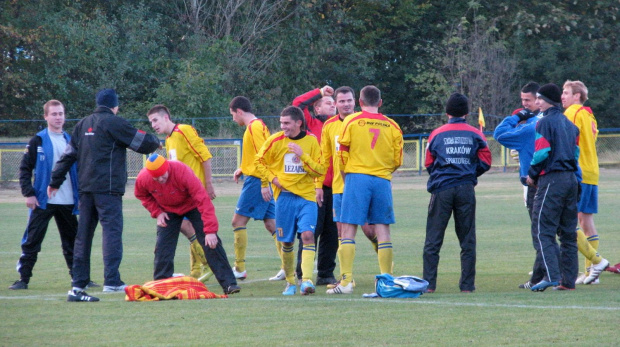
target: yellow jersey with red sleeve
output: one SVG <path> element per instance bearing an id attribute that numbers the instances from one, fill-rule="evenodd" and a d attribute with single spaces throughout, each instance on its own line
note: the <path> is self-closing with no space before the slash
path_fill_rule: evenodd
<path id="1" fill-rule="evenodd" d="M 391 180 L 392 174 L 403 163 L 403 134 L 398 124 L 391 119 L 379 113 L 372 113 L 363 111 L 347 116 L 344 120 L 338 141 L 340 145 L 338 152 L 341 168 L 346 173 L 357 173 L 370 175 Z"/>
<path id="2" fill-rule="evenodd" d="M 255 164 L 262 177 L 266 177 L 270 183 L 277 177 L 282 188 L 299 196 L 309 201 L 316 201 L 314 179 L 325 174 L 326 168 L 322 159 L 321 150 L 316 137 L 311 134 L 303 133 L 295 139 L 288 138 L 282 131 L 269 137 L 265 142 L 256 157 Z M 292 142 L 297 144 L 303 149 L 303 155 L 299 157 L 289 150 L 288 144 Z M 274 185 L 272 185 L 274 196 L 276 200 L 281 192 L 281 189 Z"/>
<path id="3" fill-rule="evenodd" d="M 183 124 L 176 124 L 171 134 L 166 138 L 165 143 L 168 159 L 180 161 L 190 167 L 195 174 L 201 181 L 205 187 L 205 173 L 202 163 L 212 158 L 212 155 L 202 139 L 191 125 Z"/>
<path id="4" fill-rule="evenodd" d="M 339 115 L 336 115 L 326 120 L 323 126 L 321 138 L 321 147 L 323 158 L 325 165 L 333 165 L 332 194 L 342 194 L 344 190 L 344 180 L 340 171 L 340 162 L 337 158 L 336 154 L 339 148 L 338 138 L 339 138 L 343 122 Z M 324 176 L 323 176 L 317 180 L 322 184 L 316 187 L 321 189 Z"/>
<path id="5" fill-rule="evenodd" d="M 599 131 L 597 127 L 597 123 L 592 111 L 589 107 L 585 107 L 579 104 L 575 104 L 568 107 L 564 113 L 569 120 L 578 127 L 580 132 L 579 139 L 579 165 L 582 171 L 582 183 L 593 185 L 598 185 L 599 179 L 599 166 L 596 148 L 596 142 Z"/>
<path id="6" fill-rule="evenodd" d="M 268 183 L 267 178 L 261 176 L 256 167 L 255 160 L 256 155 L 259 151 L 266 140 L 270 135 L 270 131 L 261 119 L 256 118 L 252 120 L 246 128 L 243 137 L 242 157 L 241 164 L 241 170 L 244 175 L 256 177 L 261 179 L 261 187 L 267 187 Z"/>

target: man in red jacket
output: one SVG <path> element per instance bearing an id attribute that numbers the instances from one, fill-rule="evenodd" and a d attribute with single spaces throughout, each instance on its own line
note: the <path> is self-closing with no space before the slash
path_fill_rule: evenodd
<path id="1" fill-rule="evenodd" d="M 234 276 L 221 241 L 217 235 L 219 225 L 215 213 L 214 207 L 206 192 L 205 188 L 189 167 L 179 161 L 169 161 L 160 155 L 154 154 L 147 159 L 146 166 L 138 175 L 135 186 L 135 195 L 143 205 L 157 221 L 157 236 L 154 265 L 154 280 L 172 277 L 174 269 L 174 257 L 181 225 L 183 218 L 187 218 L 195 229 L 197 238 L 203 248 L 209 266 L 226 294 L 232 294 L 241 291 Z"/>

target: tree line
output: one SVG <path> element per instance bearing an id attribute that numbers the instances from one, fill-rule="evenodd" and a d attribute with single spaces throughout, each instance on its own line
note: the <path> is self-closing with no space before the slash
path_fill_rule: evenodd
<path id="1" fill-rule="evenodd" d="M 357 90 L 369 83 L 382 89 L 384 103 L 382 112 L 388 114 L 441 113 L 448 95 L 456 90 L 470 97 L 472 109 L 482 108 L 486 114 L 504 116 L 519 106 L 519 88 L 529 81 L 562 84 L 567 79 L 584 81 L 591 93 L 588 105 L 592 107 L 601 127 L 618 127 L 620 120 L 615 114 L 620 105 L 615 93 L 620 85 L 618 0 L 530 1 L 344 0 L 158 0 L 135 2 L 116 0 L 8 0 L 0 4 L 0 115 L 2 119 L 32 119 L 41 117 L 41 107 L 46 100 L 54 98 L 64 101 L 70 118 L 80 118 L 92 112 L 96 90 L 106 87 L 116 88 L 121 98 L 121 114 L 127 118 L 141 118 L 154 103 L 164 103 L 179 117 L 220 117 L 228 115 L 228 101 L 237 94 L 251 98 L 257 115 L 275 115 L 296 96 L 310 89 L 328 84 L 335 87 L 347 85 Z M 413 122 L 403 129 L 409 133 L 424 131 L 424 126 Z M 17 135 L 5 126 L 0 135 Z"/>

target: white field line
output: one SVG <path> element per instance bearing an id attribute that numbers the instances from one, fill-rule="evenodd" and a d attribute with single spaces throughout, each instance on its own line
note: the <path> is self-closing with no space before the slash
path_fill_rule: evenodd
<path id="1" fill-rule="evenodd" d="M 461 307 L 498 308 L 529 309 L 545 309 L 570 310 L 620 311 L 620 307 L 583 306 L 573 305 L 539 305 L 517 304 L 485 303 L 475 303 L 419 299 L 376 299 L 354 298 L 346 295 L 329 297 L 315 296 L 306 297 L 307 299 L 316 302 L 326 302 L 333 303 L 340 302 L 344 303 L 349 302 L 365 302 L 369 304 L 394 304 L 403 305 L 403 304 L 416 305 L 456 306 Z M 59 298 L 66 297 L 66 294 L 49 294 L 45 295 L 9 296 L 0 296 L 0 300 L 56 300 Z M 237 298 L 233 295 L 229 300 L 238 301 L 276 301 L 280 302 L 284 299 L 280 296 L 276 297 L 254 298 Z M 91 292 L 97 296 L 115 294 L 120 293 L 113 293 Z M 119 296 L 118 300 L 121 300 Z"/>

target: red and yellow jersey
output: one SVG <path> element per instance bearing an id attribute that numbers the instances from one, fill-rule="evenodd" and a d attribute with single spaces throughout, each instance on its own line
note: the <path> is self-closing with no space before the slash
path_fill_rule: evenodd
<path id="1" fill-rule="evenodd" d="M 403 163 L 403 139 L 402 132 L 398 124 L 391 119 L 381 114 L 362 111 L 348 116 L 344 119 L 340 135 L 338 140 L 340 147 L 338 151 L 341 167 L 345 173 L 361 173 L 391 180 L 392 174 Z"/>
<path id="2" fill-rule="evenodd" d="M 250 122 L 245 131 L 243 137 L 243 142 L 241 166 L 241 170 L 244 175 L 261 178 L 263 187 L 268 187 L 268 182 L 266 177 L 262 177 L 257 170 L 255 163 L 255 159 L 256 155 L 266 140 L 271 135 L 269 130 L 262 120 L 256 118 Z"/>
<path id="3" fill-rule="evenodd" d="M 593 185 L 598 185 L 599 179 L 599 166 L 596 148 L 596 142 L 599 131 L 598 132 L 597 123 L 592 111 L 589 107 L 585 107 L 579 104 L 575 104 L 568 107 L 564 113 L 569 120 L 578 127 L 580 132 L 579 139 L 579 147 L 580 151 L 579 158 L 579 165 L 582 171 L 582 183 Z"/>
<path id="4" fill-rule="evenodd" d="M 344 187 L 344 181 L 340 171 L 340 162 L 337 157 L 336 154 L 339 148 L 338 139 L 340 135 L 343 122 L 338 114 L 328 119 L 323 126 L 321 138 L 322 138 L 321 147 L 324 163 L 333 165 L 333 171 L 332 190 L 333 194 L 339 194 L 343 193 Z M 323 177 L 318 179 L 322 184 Z"/>
<path id="5" fill-rule="evenodd" d="M 315 136 L 311 134 L 307 134 L 301 138 L 294 140 L 288 137 L 281 131 L 269 137 L 265 142 L 256 157 L 255 165 L 262 177 L 266 177 L 270 183 L 277 177 L 280 184 L 283 188 L 307 200 L 312 201 L 316 201 L 314 179 L 325 174 L 326 168 L 323 162 L 320 148 L 317 140 Z M 288 144 L 292 142 L 297 144 L 303 149 L 303 154 L 300 158 L 289 150 Z M 281 189 L 273 185 L 274 197 L 276 200 L 281 192 Z"/>
<path id="6" fill-rule="evenodd" d="M 212 156 L 204 141 L 198 134 L 196 130 L 192 126 L 184 124 L 177 124 L 170 135 L 166 138 L 165 143 L 168 159 L 182 162 L 191 168 L 194 173 L 201 181 L 204 187 L 205 183 L 205 172 L 202 163 L 212 158 Z"/>

